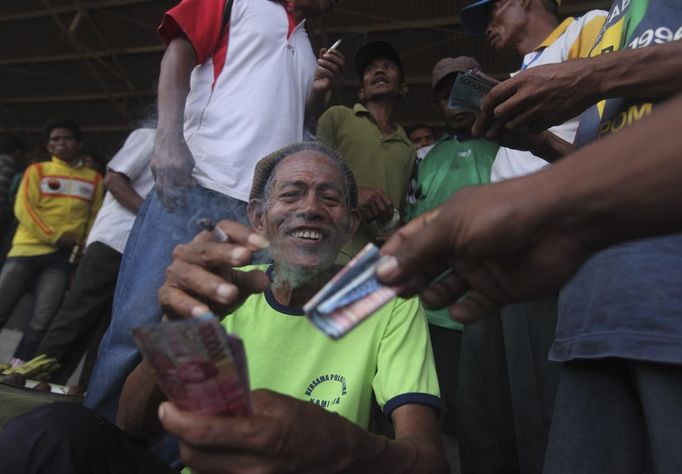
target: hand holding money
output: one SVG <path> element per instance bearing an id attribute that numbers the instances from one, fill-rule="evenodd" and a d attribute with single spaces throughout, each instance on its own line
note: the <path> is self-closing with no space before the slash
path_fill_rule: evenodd
<path id="1" fill-rule="evenodd" d="M 458 74 L 450 94 L 448 105 L 449 109 L 458 109 L 475 113 L 481 112 L 481 105 L 486 95 L 500 82 L 495 79 L 485 74 L 477 69 L 472 69 L 464 73 Z"/>
<path id="2" fill-rule="evenodd" d="M 250 413 L 248 372 L 243 344 L 237 336 L 228 334 L 215 317 L 209 316 L 183 321 L 165 322 L 158 324 L 138 327 L 132 330 L 133 339 L 143 355 L 146 364 L 153 369 L 158 384 L 166 397 L 185 410 L 207 415 L 245 415 Z"/>
<path id="3" fill-rule="evenodd" d="M 224 472 L 228 465 L 231 472 L 338 472 L 349 467 L 351 456 L 365 455 L 369 451 L 386 444 L 382 438 L 362 431 L 359 427 L 339 416 L 328 412 L 316 405 L 266 390 L 251 391 L 253 415 L 249 416 L 223 417 L 208 417 L 181 410 L 173 403 L 163 403 L 159 410 L 159 416 L 162 424 L 167 431 L 179 439 L 181 456 L 184 463 L 195 471 L 206 472 Z"/>
<path id="4" fill-rule="evenodd" d="M 304 306 L 304 312 L 312 323 L 331 338 L 336 339 L 343 336 L 396 296 L 399 288 L 385 286 L 378 281 L 375 275 L 377 266 L 380 258 L 379 250 L 374 244 L 369 243 Z"/>
<path id="5" fill-rule="evenodd" d="M 217 242 L 211 232 L 204 231 L 197 235 L 190 243 L 177 246 L 173 253 L 173 259 L 166 272 L 166 280 L 159 291 L 159 300 L 166 316 L 170 319 L 178 319 L 196 317 L 210 311 L 221 317 L 243 302 L 250 294 L 263 291 L 269 283 L 268 277 L 260 271 L 241 272 L 233 268 L 249 264 L 254 253 L 267 247 L 268 243 L 265 239 L 237 222 L 223 220 L 216 225 L 229 237 L 229 242 Z"/>

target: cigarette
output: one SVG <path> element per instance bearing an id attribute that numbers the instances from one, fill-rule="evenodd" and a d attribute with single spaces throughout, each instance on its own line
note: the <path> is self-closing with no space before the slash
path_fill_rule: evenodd
<path id="1" fill-rule="evenodd" d="M 327 52 L 330 52 L 334 50 L 341 44 L 342 40 L 340 37 L 328 50 Z"/>
<path id="2" fill-rule="evenodd" d="M 215 240 L 222 243 L 229 242 L 229 236 L 218 226 L 211 219 L 205 218 L 197 219 L 197 223 L 206 230 L 210 232 Z"/>

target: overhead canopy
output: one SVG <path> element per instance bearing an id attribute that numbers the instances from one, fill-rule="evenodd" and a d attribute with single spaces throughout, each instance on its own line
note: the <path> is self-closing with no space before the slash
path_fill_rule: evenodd
<path id="1" fill-rule="evenodd" d="M 42 145 L 41 129 L 44 123 L 50 118 L 69 118 L 79 123 L 85 133 L 86 144 L 108 155 L 113 154 L 144 113 L 146 106 L 154 102 L 160 61 L 165 48 L 155 32 L 163 12 L 178 2 L 161 0 L 24 0 L 20 2 L 3 1 L 0 13 L 0 134 L 19 135 L 36 145 Z M 515 56 L 502 57 L 492 52 L 481 38 L 470 38 L 463 33 L 459 19 L 462 0 L 344 0 L 332 14 L 310 22 L 309 31 L 315 48 L 328 47 L 338 38 L 344 39 L 340 49 L 348 60 L 344 83 L 332 96 L 332 103 L 352 104 L 356 99 L 359 83 L 354 74 L 351 60 L 354 50 L 366 41 L 380 39 L 391 42 L 401 54 L 410 91 L 399 106 L 398 119 L 404 126 L 420 122 L 438 124 L 431 109 L 430 73 L 433 66 L 441 57 L 463 55 L 474 56 L 488 73 L 501 77 L 517 68 L 519 61 Z M 576 15 L 591 9 L 608 7 L 609 1 L 569 1 L 562 3 L 561 15 Z"/>

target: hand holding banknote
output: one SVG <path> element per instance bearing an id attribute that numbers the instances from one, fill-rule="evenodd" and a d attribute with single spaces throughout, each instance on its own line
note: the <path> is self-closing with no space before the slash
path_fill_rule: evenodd
<path id="1" fill-rule="evenodd" d="M 182 410 L 172 403 L 163 403 L 159 410 L 159 417 L 165 429 L 180 440 L 180 452 L 183 462 L 195 471 L 204 472 L 341 472 L 349 468 L 351 456 L 374 449 L 386 443 L 380 437 L 367 433 L 338 415 L 330 413 L 315 404 L 299 400 L 267 390 L 256 390 L 250 393 L 253 412 L 250 416 L 208 417 Z"/>
<path id="2" fill-rule="evenodd" d="M 570 227 L 548 227 L 549 213 L 553 204 L 551 191 L 542 186 L 542 176 L 510 180 L 489 185 L 465 188 L 455 193 L 442 205 L 418 217 L 398 230 L 381 249 L 382 254 L 388 256 L 379 263 L 376 270 L 380 281 L 388 285 L 400 285 L 400 295 L 409 296 L 419 293 L 424 305 L 431 308 L 450 307 L 450 315 L 460 322 L 470 322 L 488 315 L 502 305 L 547 293 L 559 287 L 575 270 L 588 254 L 580 235 Z M 542 200 L 540 192 L 549 192 L 549 199 Z M 450 270 L 448 275 L 434 282 L 434 278 Z"/>
<path id="3" fill-rule="evenodd" d="M 196 317 L 210 311 L 221 317 L 240 304 L 251 294 L 263 291 L 269 283 L 268 277 L 261 271 L 242 272 L 233 268 L 249 264 L 255 251 L 267 248 L 268 242 L 262 237 L 237 222 L 224 220 L 217 224 L 230 240 L 226 242 L 218 242 L 211 232 L 204 231 L 197 235 L 190 243 L 178 246 L 174 249 L 172 262 L 166 271 L 166 280 L 159 291 L 159 300 L 166 316 L 170 319 L 178 319 Z"/>

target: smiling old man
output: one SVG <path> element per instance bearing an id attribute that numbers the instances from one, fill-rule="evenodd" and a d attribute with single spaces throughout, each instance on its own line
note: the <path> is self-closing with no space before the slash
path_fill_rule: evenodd
<path id="1" fill-rule="evenodd" d="M 227 243 L 215 242 L 209 232 L 200 233 L 191 243 L 177 247 L 159 298 L 168 319 L 183 319 L 209 310 L 226 316 L 223 322 L 228 331 L 238 333 L 245 343 L 252 389 L 253 415 L 234 417 L 206 417 L 182 411 L 167 401 L 156 387 L 154 373 L 143 361 L 128 378 L 121 397 L 118 418 L 122 432 L 81 408 L 57 405 L 14 421 L 0 436 L 0 452 L 13 451 L 27 463 L 24 453 L 39 451 L 28 449 L 39 435 L 52 446 L 39 452 L 57 452 L 74 434 L 65 432 L 63 419 L 77 419 L 81 431 L 88 430 L 91 435 L 78 437 L 92 445 L 88 452 L 108 453 L 119 462 L 140 457 L 140 449 L 131 439 L 150 441 L 167 431 L 179 438 L 183 462 L 195 470 L 217 472 L 446 472 L 447 468 L 436 425 L 436 410 L 439 404 L 438 388 L 424 314 L 417 300 L 395 299 L 340 341 L 330 340 L 305 319 L 301 308 L 339 269 L 334 262 L 342 246 L 349 240 L 358 224 L 357 187 L 350 169 L 334 150 L 314 141 L 287 146 L 258 162 L 247 209 L 253 231 L 235 222 L 222 221 L 218 224 L 231 240 Z M 387 415 L 393 420 L 396 435 L 394 440 L 367 432 L 372 392 Z M 254 252 L 267 247 L 274 264 L 245 267 Z M 60 472 L 85 465 L 90 473 L 93 465 L 66 458 Z M 135 454 L 122 456 L 120 439 L 126 439 L 125 450 Z M 115 437 L 115 449 L 100 440 Z M 22 442 L 22 449 L 5 449 Z M 40 415 L 41 424 L 32 423 Z"/>

